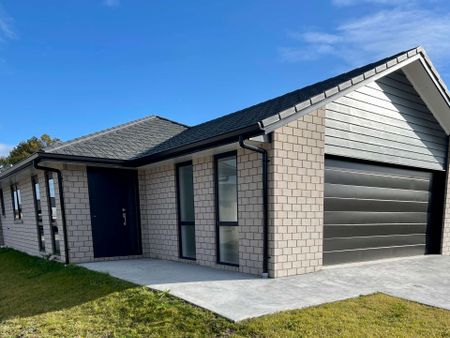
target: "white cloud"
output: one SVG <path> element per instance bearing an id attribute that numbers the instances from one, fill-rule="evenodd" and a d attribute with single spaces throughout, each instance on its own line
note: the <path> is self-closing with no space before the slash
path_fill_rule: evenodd
<path id="1" fill-rule="evenodd" d="M 9 40 L 17 38 L 17 34 L 14 27 L 14 20 L 5 10 L 1 4 L 0 5 L 0 40 L 2 40 L 9 39 Z"/>
<path id="2" fill-rule="evenodd" d="M 445 63 L 448 63 L 450 52 L 450 11 L 445 12 L 441 8 L 436 10 L 429 6 L 422 8 L 418 5 L 385 7 L 377 11 L 373 11 L 368 15 L 342 22 L 330 30 L 313 30 L 288 34 L 302 46 L 292 46 L 280 48 L 280 52 L 283 59 L 290 62 L 296 62 L 315 59 L 325 56 L 331 56 L 339 58 L 349 66 L 356 66 L 421 45 L 427 50 L 436 64 L 445 68 Z M 340 2 L 355 2 L 351 0 L 334 0 Z M 380 2 L 384 0 L 360 0 L 364 1 L 375 1 Z"/>
<path id="3" fill-rule="evenodd" d="M 108 7 L 118 7 L 120 4 L 120 0 L 103 0 L 103 5 L 104 5 Z"/>
<path id="4" fill-rule="evenodd" d="M 7 156 L 9 153 L 13 148 L 14 147 L 6 144 L 4 144 L 0 143 L 0 157 L 3 156 Z"/>

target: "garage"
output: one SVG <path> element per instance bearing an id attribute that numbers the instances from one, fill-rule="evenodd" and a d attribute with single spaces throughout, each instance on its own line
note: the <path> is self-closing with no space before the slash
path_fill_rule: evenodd
<path id="1" fill-rule="evenodd" d="M 325 164 L 324 241 L 324 264 L 328 265 L 377 259 L 439 253 L 442 216 L 443 181 L 445 177 L 442 172 L 417 170 L 340 158 L 327 158 Z"/>
<path id="2" fill-rule="evenodd" d="M 445 177 L 448 142 L 446 133 L 403 71 L 397 71 L 359 88 L 328 104 L 326 108 L 325 151 L 323 260 L 325 265 L 436 253 L 440 253 Z"/>

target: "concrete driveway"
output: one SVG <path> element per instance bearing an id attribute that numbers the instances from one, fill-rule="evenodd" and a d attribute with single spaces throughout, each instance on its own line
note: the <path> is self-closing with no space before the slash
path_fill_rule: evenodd
<path id="1" fill-rule="evenodd" d="M 319 272 L 299 276 L 275 279 L 263 279 L 240 273 L 223 271 L 195 265 L 161 260 L 143 259 L 88 263 L 80 265 L 92 270 L 108 273 L 113 276 L 157 290 L 167 290 L 173 295 L 232 320 L 237 321 L 285 310 L 297 309 L 369 294 L 379 292 L 433 306 L 450 309 L 450 257 L 438 256 L 422 256 L 406 259 L 375 262 L 327 268 Z"/>

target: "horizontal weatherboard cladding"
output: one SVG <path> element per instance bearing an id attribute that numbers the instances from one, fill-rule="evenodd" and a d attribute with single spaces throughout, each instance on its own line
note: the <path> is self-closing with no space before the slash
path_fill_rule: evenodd
<path id="1" fill-rule="evenodd" d="M 364 86 L 326 105 L 325 138 L 325 154 L 350 157 L 434 170 L 444 170 L 446 163 L 446 158 L 448 140 L 446 134 L 401 70 L 399 70 Z"/>
<path id="2" fill-rule="evenodd" d="M 435 176 L 442 173 L 396 167 L 378 163 L 358 161 L 328 156 L 325 162 L 324 211 L 324 265 L 418 254 L 434 251 L 435 242 L 440 241 L 434 230 L 440 225 L 439 212 L 432 208 L 434 204 L 442 203 L 437 200 Z"/>

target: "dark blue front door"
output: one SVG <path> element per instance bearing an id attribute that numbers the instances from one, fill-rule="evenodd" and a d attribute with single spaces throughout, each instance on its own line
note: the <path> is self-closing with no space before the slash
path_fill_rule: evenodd
<path id="1" fill-rule="evenodd" d="M 95 258 L 120 256 L 137 255 L 142 253 L 139 221 L 138 202 L 137 175 L 136 171 L 128 170 L 93 167 L 88 167 L 87 169 L 93 242 Z"/>

